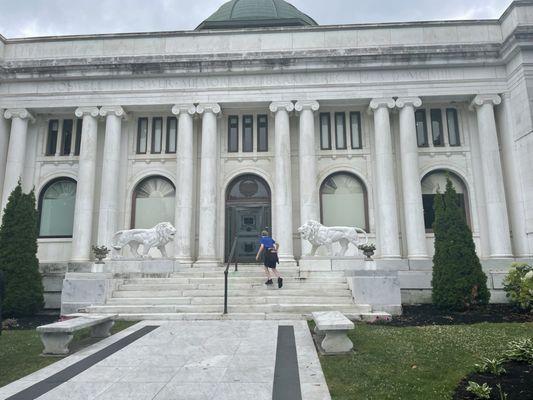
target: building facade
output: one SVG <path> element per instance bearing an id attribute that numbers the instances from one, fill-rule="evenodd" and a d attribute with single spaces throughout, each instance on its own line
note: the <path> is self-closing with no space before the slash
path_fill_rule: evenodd
<path id="1" fill-rule="evenodd" d="M 0 188 L 2 208 L 20 177 L 25 190 L 35 188 L 40 214 L 39 260 L 44 264 L 89 261 L 93 244 L 109 245 L 116 230 L 151 227 L 161 221 L 174 222 L 178 232 L 170 256 L 193 265 L 223 263 L 234 237 L 239 235 L 238 257 L 247 261 L 255 255 L 259 230 L 270 227 L 279 243 L 282 262 L 296 264 L 311 248 L 298 236 L 297 227 L 311 219 L 327 224 L 363 227 L 377 246 L 377 259 L 387 261 L 390 268 L 428 270 L 433 250 L 433 198 L 450 176 L 459 194 L 481 258 L 488 267 L 503 267 L 515 259 L 532 259 L 533 249 L 533 1 L 515 1 L 499 20 L 322 26 L 281 0 L 232 0 L 193 31 L 11 39 L 0 38 Z"/>

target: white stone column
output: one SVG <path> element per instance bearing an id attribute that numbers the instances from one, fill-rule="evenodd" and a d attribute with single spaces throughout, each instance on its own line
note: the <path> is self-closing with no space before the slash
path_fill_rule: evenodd
<path id="1" fill-rule="evenodd" d="M 512 243 L 515 257 L 526 258 L 533 257 L 528 245 L 525 212 L 525 207 L 523 195 L 523 189 L 520 178 L 519 167 L 517 163 L 518 158 L 518 154 L 515 147 L 513 123 L 514 117 L 510 96 L 507 94 L 502 95 L 502 103 L 500 111 L 500 116 L 501 126 L 500 133 L 502 156 L 502 161 L 505 191 L 507 198 L 507 203 L 509 210 L 509 217 L 512 234 Z"/>
<path id="2" fill-rule="evenodd" d="M 376 191 L 377 219 L 379 243 L 379 247 L 378 251 L 381 257 L 387 259 L 396 259 L 401 257 L 399 237 L 396 188 L 394 168 L 394 161 L 391 132 L 389 109 L 395 108 L 395 101 L 391 98 L 381 98 L 379 99 L 373 99 L 370 104 L 370 109 L 374 114 L 375 148 L 375 169 L 376 175 L 374 180 Z"/>
<path id="3" fill-rule="evenodd" d="M 111 249 L 113 235 L 117 232 L 118 222 L 118 208 L 119 188 L 117 184 L 117 180 L 120 173 L 121 140 L 122 132 L 122 119 L 127 116 L 121 106 L 105 106 L 100 109 L 100 116 L 106 117 L 106 126 L 104 147 L 99 212 L 97 244 L 106 246 Z"/>
<path id="4" fill-rule="evenodd" d="M 319 198 L 317 176 L 317 168 L 314 112 L 319 111 L 319 103 L 316 101 L 298 101 L 295 105 L 295 109 L 299 114 L 300 119 L 299 136 L 299 157 L 300 199 L 300 224 L 303 225 L 309 220 L 320 221 Z M 311 252 L 311 244 L 307 241 L 303 239 L 301 245 L 303 257 Z"/>
<path id="5" fill-rule="evenodd" d="M 489 249 L 491 258 L 505 258 L 512 257 L 512 251 L 503 177 L 496 124 L 494 113 L 494 106 L 502 103 L 499 95 L 477 95 L 470 106 L 477 111 L 478 130 L 484 189 L 488 223 Z"/>
<path id="6" fill-rule="evenodd" d="M 219 104 L 201 104 L 196 107 L 196 112 L 202 115 L 201 169 L 200 174 L 199 223 L 199 247 L 197 264 L 215 264 L 218 262 L 217 255 L 217 242 L 216 237 L 217 229 L 217 215 L 218 167 L 218 145 L 217 122 L 217 116 L 221 111 Z"/>
<path id="7" fill-rule="evenodd" d="M 395 105 L 400 109 L 400 152 L 402 176 L 403 208 L 405 223 L 405 241 L 407 239 L 408 259 L 429 259 L 427 248 L 421 186 L 421 182 L 419 172 L 418 151 L 415 116 L 415 107 L 419 107 L 423 104 L 420 98 L 414 97 L 412 98 L 398 98 Z"/>
<path id="8" fill-rule="evenodd" d="M 175 257 L 183 263 L 192 263 L 193 257 L 193 253 L 192 248 L 194 236 L 193 215 L 194 171 L 193 123 L 193 116 L 196 112 L 196 107 L 192 104 L 177 104 L 172 109 L 173 114 L 178 115 L 178 135 L 176 153 L 176 181 L 179 186 L 176 193 L 175 226 L 177 229 L 175 240 Z"/>
<path id="9" fill-rule="evenodd" d="M 275 166 L 274 195 L 274 215 L 273 236 L 280 246 L 279 256 L 280 262 L 289 263 L 294 263 L 293 246 L 292 196 L 291 163 L 290 128 L 289 113 L 294 110 L 294 104 L 291 102 L 273 102 L 270 106 L 270 111 L 275 114 Z"/>
<path id="10" fill-rule="evenodd" d="M 99 111 L 98 107 L 82 107 L 75 110 L 75 115 L 79 118 L 83 118 L 83 122 L 78 172 L 77 188 L 74 219 L 71 260 L 75 262 L 88 261 L 91 257 L 92 234 L 95 188 L 96 161 L 97 153 L 97 130 Z"/>
<path id="11" fill-rule="evenodd" d="M 6 167 L 8 151 L 9 139 L 9 125 L 8 120 L 4 118 L 4 114 L 5 110 L 0 109 L 0 207 L 2 206 L 2 197 Z M 0 215 L 1 217 L 2 211 L 0 208 Z"/>
<path id="12" fill-rule="evenodd" d="M 0 214 L 2 214 L 11 193 L 18 183 L 19 179 L 22 180 L 25 161 L 26 148 L 28 124 L 30 120 L 34 121 L 33 116 L 25 109 L 9 109 L 5 111 L 4 116 L 7 119 L 12 119 L 10 135 L 6 161 L 2 195 L 2 200 Z"/>

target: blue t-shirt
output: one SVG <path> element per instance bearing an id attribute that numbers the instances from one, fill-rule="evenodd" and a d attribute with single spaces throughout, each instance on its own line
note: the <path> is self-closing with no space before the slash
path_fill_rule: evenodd
<path id="1" fill-rule="evenodd" d="M 267 249 L 269 249 L 274 248 L 275 242 L 271 237 L 266 236 L 262 236 L 260 239 L 260 244 L 261 244 Z"/>

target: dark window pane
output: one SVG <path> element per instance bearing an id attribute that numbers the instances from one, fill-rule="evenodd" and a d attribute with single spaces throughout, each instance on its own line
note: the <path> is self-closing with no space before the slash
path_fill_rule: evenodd
<path id="1" fill-rule="evenodd" d="M 148 127 L 148 119 L 146 118 L 139 118 L 138 123 L 137 146 L 137 154 L 146 154 L 147 149 Z"/>
<path id="2" fill-rule="evenodd" d="M 167 119 L 167 126 L 166 149 L 166 153 L 176 153 L 177 139 L 177 119 L 174 117 L 170 117 L 168 118 Z"/>
<path id="3" fill-rule="evenodd" d="M 157 154 L 161 153 L 162 149 L 162 118 L 158 117 L 157 118 L 153 118 L 152 123 L 152 134 L 151 149 L 151 153 L 156 154 Z"/>
<path id="4" fill-rule="evenodd" d="M 444 146 L 443 130 L 442 117 L 442 113 L 440 109 L 431 109 L 431 120 L 432 130 L 433 146 Z"/>
<path id="5" fill-rule="evenodd" d="M 351 143 L 352 149 L 362 149 L 362 144 L 361 121 L 361 113 L 357 112 L 350 113 L 351 136 Z"/>
<path id="6" fill-rule="evenodd" d="M 433 226 L 435 219 L 435 214 L 434 205 L 436 194 L 422 194 L 423 205 L 424 215 L 425 229 L 428 231 L 433 231 Z M 466 221 L 466 214 L 465 197 L 463 193 L 458 193 L 457 196 L 458 196 L 459 206 L 462 209 L 463 215 Z"/>
<path id="7" fill-rule="evenodd" d="M 336 143 L 336 149 L 347 149 L 346 140 L 346 128 L 345 113 L 335 113 L 335 121 Z"/>
<path id="8" fill-rule="evenodd" d="M 77 119 L 76 124 L 76 130 L 75 149 L 75 155 L 78 156 L 80 155 L 81 141 L 83 120 L 81 119 Z"/>
<path id="9" fill-rule="evenodd" d="M 49 120 L 48 137 L 47 135 L 46 153 L 44 153 L 48 156 L 52 156 L 56 154 L 57 142 L 59 125 L 59 121 L 57 120 Z"/>
<path id="10" fill-rule="evenodd" d="M 416 126 L 417 142 L 419 147 L 428 147 L 427 129 L 426 114 L 425 110 L 416 110 L 415 115 Z"/>
<path id="11" fill-rule="evenodd" d="M 71 149 L 72 138 L 73 128 L 73 120 L 69 119 L 63 121 L 62 137 L 61 148 L 61 155 L 67 156 L 70 155 Z"/>
<path id="12" fill-rule="evenodd" d="M 457 109 L 447 109 L 446 112 L 449 138 L 449 142 L 450 146 L 461 146 L 460 140 L 459 125 L 458 120 Z"/>
<path id="13" fill-rule="evenodd" d="M 245 115 L 247 116 L 243 116 L 243 152 L 253 152 L 253 116 L 249 115 Z"/>
<path id="14" fill-rule="evenodd" d="M 330 129 L 331 125 L 330 118 L 330 113 L 320 113 L 320 122 L 321 144 L 321 149 L 326 150 L 331 150 L 331 136 Z"/>
<path id="15" fill-rule="evenodd" d="M 238 130 L 239 120 L 238 116 L 229 116 L 228 121 L 228 152 L 238 152 Z"/>
<path id="16" fill-rule="evenodd" d="M 258 131 L 258 152 L 264 152 L 268 151 L 268 115 L 258 115 L 257 119 Z"/>

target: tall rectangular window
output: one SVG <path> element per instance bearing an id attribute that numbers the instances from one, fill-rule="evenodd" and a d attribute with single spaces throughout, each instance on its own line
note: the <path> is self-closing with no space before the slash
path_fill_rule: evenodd
<path id="1" fill-rule="evenodd" d="M 66 156 L 70 155 L 71 151 L 72 144 L 73 124 L 73 119 L 63 120 L 62 134 L 61 145 L 61 155 Z"/>
<path id="2" fill-rule="evenodd" d="M 137 143 L 137 154 L 146 154 L 147 150 L 148 130 L 148 118 L 139 118 L 138 122 Z"/>
<path id="3" fill-rule="evenodd" d="M 167 117 L 167 123 L 166 146 L 166 153 L 176 153 L 177 143 L 177 121 L 176 117 Z"/>
<path id="4" fill-rule="evenodd" d="M 258 115 L 257 117 L 258 141 L 257 148 L 258 152 L 268 152 L 268 115 Z"/>
<path id="5" fill-rule="evenodd" d="M 351 139 L 351 145 L 352 149 L 362 149 L 363 145 L 362 144 L 362 137 L 361 120 L 361 116 L 360 112 L 351 112 L 350 115 Z"/>
<path id="6" fill-rule="evenodd" d="M 321 148 L 323 150 L 331 150 L 331 128 L 330 113 L 320 113 L 320 126 Z"/>
<path id="7" fill-rule="evenodd" d="M 76 131 L 75 148 L 74 155 L 78 156 L 80 155 L 81 141 L 82 133 L 83 119 L 77 119 L 76 124 Z"/>
<path id="8" fill-rule="evenodd" d="M 160 154 L 162 150 L 162 117 L 157 117 L 152 119 L 152 127 L 151 150 L 151 154 Z"/>
<path id="9" fill-rule="evenodd" d="M 228 116 L 228 152 L 238 152 L 239 142 L 238 136 L 239 124 L 239 116 Z"/>
<path id="10" fill-rule="evenodd" d="M 430 113 L 431 117 L 431 124 L 432 132 L 433 146 L 444 146 L 443 126 L 442 119 L 442 111 L 439 109 L 431 109 Z"/>
<path id="11" fill-rule="evenodd" d="M 48 156 L 53 156 L 56 154 L 57 144 L 59 125 L 59 121 L 57 120 L 50 120 L 49 123 L 47 141 L 46 146 L 46 150 L 45 154 Z"/>
<path id="12" fill-rule="evenodd" d="M 426 114 L 425 110 L 416 110 L 415 115 L 416 130 L 417 140 L 418 147 L 428 147 L 429 143 L 428 144 L 427 125 Z"/>
<path id="13" fill-rule="evenodd" d="M 459 127 L 457 110 L 449 107 L 446 111 L 448 131 L 449 141 L 450 146 L 461 146 Z"/>
<path id="14" fill-rule="evenodd" d="M 243 152 L 253 152 L 253 116 L 251 115 L 247 115 L 243 116 Z"/>
<path id="15" fill-rule="evenodd" d="M 341 113 L 335 113 L 335 125 L 336 147 L 338 149 L 347 149 L 346 138 L 346 122 L 345 113 L 343 112 Z"/>

